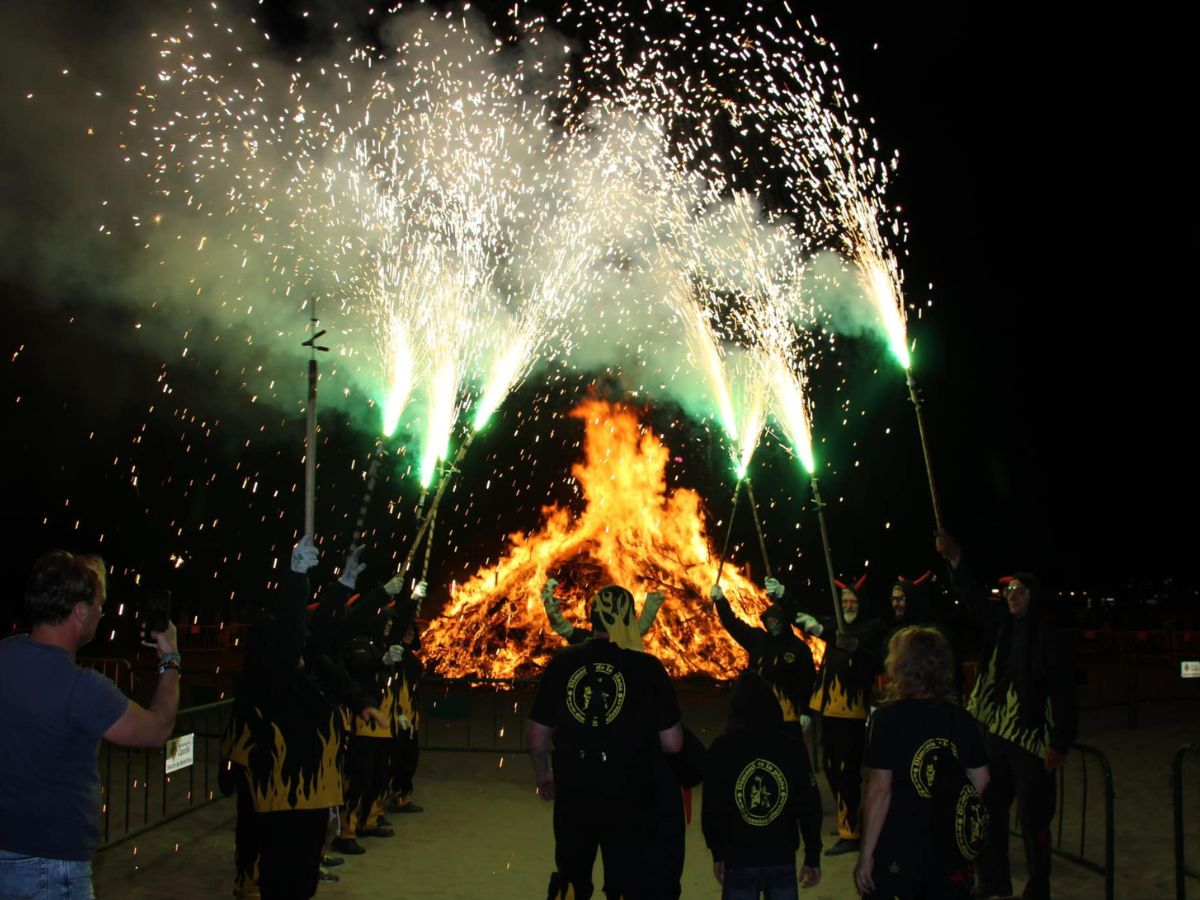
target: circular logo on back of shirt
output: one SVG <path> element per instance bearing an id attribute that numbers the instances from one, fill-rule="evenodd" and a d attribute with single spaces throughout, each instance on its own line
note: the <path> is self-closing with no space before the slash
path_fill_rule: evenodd
<path id="1" fill-rule="evenodd" d="M 966 861 L 972 862 L 978 859 L 987 843 L 989 832 L 989 815 L 980 795 L 970 784 L 963 784 L 956 802 L 955 819 L 955 837 L 959 852 Z"/>
<path id="2" fill-rule="evenodd" d="M 781 770 L 771 761 L 759 758 L 752 761 L 739 774 L 734 790 L 736 805 L 744 821 L 753 826 L 766 826 L 777 818 L 786 805 L 788 797 L 788 783 Z"/>
<path id="3" fill-rule="evenodd" d="M 910 778 L 920 797 L 928 800 L 932 795 L 932 788 L 935 778 L 935 752 L 948 747 L 956 759 L 958 755 L 957 748 L 949 739 L 939 737 L 927 740 L 918 749 L 912 759 L 910 769 Z"/>
<path id="4" fill-rule="evenodd" d="M 566 703 L 569 712 L 579 723 L 593 727 L 610 724 L 616 719 L 622 709 L 626 694 L 626 684 L 623 674 L 607 663 L 593 663 L 576 670 L 567 682 Z"/>

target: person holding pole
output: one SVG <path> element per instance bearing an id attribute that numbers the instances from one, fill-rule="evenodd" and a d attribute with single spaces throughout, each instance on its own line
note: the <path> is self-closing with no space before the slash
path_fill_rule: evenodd
<path id="1" fill-rule="evenodd" d="M 878 647 L 884 628 L 878 620 L 862 614 L 860 596 L 866 577 L 851 586 L 839 584 L 844 632 L 837 632 L 837 621 L 833 615 L 819 619 L 803 612 L 796 613 L 795 623 L 807 633 L 828 638 L 819 680 L 810 700 L 810 708 L 821 717 L 821 740 L 824 770 L 837 806 L 838 840 L 825 854 L 831 856 L 857 851 L 861 837 L 862 761 L 865 747 L 866 725 L 874 679 L 879 668 Z"/>
<path id="2" fill-rule="evenodd" d="M 1004 604 L 995 606 L 974 574 L 956 541 L 946 533 L 937 535 L 935 547 L 947 561 L 952 585 L 985 632 L 979 672 L 966 706 L 987 732 L 986 745 L 991 781 L 985 800 L 991 822 L 1005 823 L 1015 796 L 1022 830 L 1029 876 L 1022 896 L 1028 900 L 1050 900 L 1051 843 L 1050 826 L 1055 810 L 1055 770 L 1062 766 L 1079 729 L 1072 649 L 1049 620 L 1040 580 L 1030 573 L 1017 573 L 1003 580 Z M 977 867 L 980 898 L 1012 895 L 1007 827 L 994 827 Z"/>
<path id="3" fill-rule="evenodd" d="M 737 617 L 719 585 L 714 585 L 709 591 L 723 628 L 749 653 L 748 668 L 761 674 L 771 686 L 781 709 L 785 725 L 802 725 L 804 712 L 808 707 L 816 675 L 812 653 L 807 644 L 794 633 L 789 624 L 791 617 L 780 601 L 784 592 L 783 584 L 769 577 L 764 586 L 772 603 L 762 614 L 763 628 L 756 628 Z"/>
<path id="4" fill-rule="evenodd" d="M 379 822 L 379 803 L 387 789 L 389 774 L 389 751 L 397 735 L 412 728 L 411 722 L 402 713 L 398 695 L 400 682 L 393 677 L 392 666 L 402 658 L 400 639 L 414 619 L 420 602 L 426 595 L 425 582 L 417 583 L 408 602 L 388 605 L 402 590 L 405 576 L 398 572 L 393 578 L 358 598 L 342 623 L 334 645 L 347 672 L 380 713 L 379 717 L 353 719 L 346 758 L 345 808 L 340 831 L 331 847 L 340 854 L 359 855 L 365 852 L 356 837 L 391 837 L 394 833 L 390 827 Z"/>

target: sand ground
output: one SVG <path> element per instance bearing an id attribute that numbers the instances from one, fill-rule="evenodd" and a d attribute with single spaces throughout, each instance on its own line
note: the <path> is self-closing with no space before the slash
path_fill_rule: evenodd
<path id="1" fill-rule="evenodd" d="M 418 774 L 417 801 L 426 808 L 420 815 L 392 815 L 397 834 L 391 839 L 363 839 L 368 852 L 339 867 L 340 883 L 321 886 L 317 896 L 331 900 L 358 898 L 543 898 L 552 864 L 551 808 L 534 795 L 528 761 L 522 756 L 475 753 L 426 752 Z M 1200 718 L 1195 707 L 1174 705 L 1144 712 L 1139 730 L 1126 729 L 1119 714 L 1086 716 L 1080 740 L 1105 752 L 1113 765 L 1116 788 L 1116 897 L 1155 900 L 1174 897 L 1170 764 L 1175 750 L 1182 744 L 1200 741 Z M 231 894 L 234 804 L 223 799 L 131 841 L 102 852 L 96 861 L 96 893 L 101 900 L 220 898 Z M 701 787 L 695 799 L 696 817 L 688 830 L 683 898 L 719 898 L 698 820 Z M 1056 898 L 1103 898 L 1103 877 L 1056 857 L 1053 880 Z M 852 878 L 855 855 L 825 859 L 822 884 L 801 895 L 818 900 L 855 897 Z M 1188 856 L 1200 868 L 1200 759 L 1194 755 L 1186 768 Z M 1081 758 L 1072 754 L 1066 782 L 1063 843 L 1079 848 Z M 1104 821 L 1098 771 L 1091 765 L 1086 847 L 1088 856 L 1102 859 Z M 1014 877 L 1018 892 L 1025 873 L 1019 841 L 1012 839 Z M 822 783 L 826 834 L 834 828 L 828 787 Z M 1189 891 L 1200 897 L 1200 880 L 1191 880 Z"/>

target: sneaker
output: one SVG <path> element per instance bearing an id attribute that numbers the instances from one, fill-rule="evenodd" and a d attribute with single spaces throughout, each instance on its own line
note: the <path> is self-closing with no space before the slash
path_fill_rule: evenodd
<path id="1" fill-rule="evenodd" d="M 378 826 L 370 829 L 362 829 L 357 832 L 357 836 L 364 837 L 388 838 L 394 836 L 394 832 L 393 828 Z"/>
<path id="2" fill-rule="evenodd" d="M 386 827 L 390 827 L 392 824 L 385 816 L 381 815 L 377 817 L 377 826 Z"/>
<path id="3" fill-rule="evenodd" d="M 861 843 L 859 839 L 843 839 L 838 840 L 832 847 L 825 851 L 825 856 L 836 856 L 859 851 Z"/>
<path id="4" fill-rule="evenodd" d="M 322 858 L 321 866 L 325 868 L 335 868 L 341 865 L 345 862 L 344 858 L 334 856 L 327 854 Z"/>
<path id="5" fill-rule="evenodd" d="M 365 853 L 365 849 L 360 846 L 354 838 L 337 838 L 331 842 L 331 848 L 341 854 L 348 855 L 361 855 Z"/>
<path id="6" fill-rule="evenodd" d="M 318 876 L 318 882 L 323 883 L 335 883 L 339 881 L 339 876 L 319 869 Z"/>
<path id="7" fill-rule="evenodd" d="M 424 811 L 423 807 L 410 802 L 404 806 L 395 808 L 392 812 L 395 813 L 407 814 L 412 813 L 419 813 Z"/>

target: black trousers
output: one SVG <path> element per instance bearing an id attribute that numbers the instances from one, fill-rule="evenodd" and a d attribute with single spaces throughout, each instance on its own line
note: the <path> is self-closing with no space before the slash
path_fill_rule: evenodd
<path id="1" fill-rule="evenodd" d="M 419 760 L 419 751 L 418 734 L 415 730 L 411 734 L 402 732 L 391 743 L 390 773 L 391 777 L 391 790 L 395 796 L 394 801 L 413 793 L 413 779 Z"/>
<path id="2" fill-rule="evenodd" d="M 366 828 L 373 806 L 382 796 L 386 789 L 389 772 L 389 750 L 392 742 L 389 738 L 369 737 L 352 735 L 349 740 L 349 747 L 346 755 L 345 788 L 344 792 L 345 814 L 341 827 L 341 838 L 352 838 L 361 830 Z"/>
<path id="3" fill-rule="evenodd" d="M 557 790 L 554 805 L 555 863 L 561 881 L 573 886 L 575 900 L 589 900 L 594 892 L 592 875 L 597 849 L 601 854 L 604 866 L 604 896 L 610 900 L 650 900 L 655 897 L 650 884 L 654 877 L 643 864 L 643 849 L 653 845 L 655 822 L 651 797 L 620 795 L 595 790 L 566 788 Z"/>
<path id="4" fill-rule="evenodd" d="M 823 716 L 821 720 L 821 735 L 823 767 L 837 807 L 838 834 L 840 839 L 855 840 L 861 838 L 862 764 L 865 748 L 865 720 Z"/>
<path id="5" fill-rule="evenodd" d="M 664 766 L 656 778 L 654 806 L 654 830 L 652 838 L 640 848 L 644 869 L 649 877 L 650 895 L 659 900 L 679 900 L 682 891 L 681 882 L 685 859 L 686 829 L 687 825 L 682 792 L 672 772 Z"/>
<path id="6" fill-rule="evenodd" d="M 1055 810 L 1055 773 L 1046 771 L 1043 759 L 1008 741 L 989 734 L 987 740 L 990 782 L 983 796 L 990 818 L 990 836 L 988 844 L 977 862 L 980 885 L 987 890 L 1011 892 L 1008 817 L 1014 797 L 1022 832 L 1029 878 L 1022 896 L 1028 900 L 1050 900 L 1051 841 L 1050 826 Z"/>
<path id="7" fill-rule="evenodd" d="M 258 814 L 261 852 L 259 886 L 262 900 L 305 900 L 315 894 L 329 813 L 327 808 L 307 810 L 293 810 Z"/>
<path id="8" fill-rule="evenodd" d="M 938 858 L 927 833 L 913 823 L 889 821 L 885 824 L 876 849 L 873 876 L 875 891 L 869 896 L 897 900 L 971 900 L 974 896 L 973 871 L 971 865 L 959 859 L 949 861 Z"/>
<path id="9" fill-rule="evenodd" d="M 260 828 L 260 814 L 255 812 L 251 791 L 244 770 L 238 769 L 239 775 L 236 782 L 237 804 L 235 834 L 235 893 L 240 896 L 243 890 L 253 894 L 252 888 L 259 881 L 259 862 L 261 849 Z"/>

